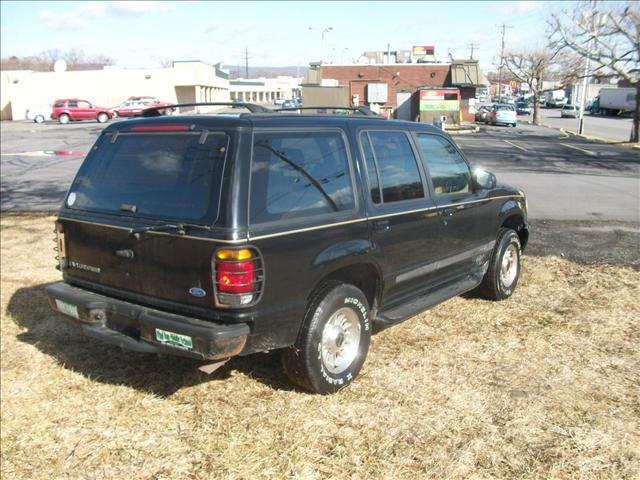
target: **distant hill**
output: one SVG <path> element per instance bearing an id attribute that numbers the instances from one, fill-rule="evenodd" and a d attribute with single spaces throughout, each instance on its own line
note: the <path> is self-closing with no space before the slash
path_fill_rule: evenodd
<path id="1" fill-rule="evenodd" d="M 278 76 L 298 76 L 303 77 L 309 68 L 305 66 L 286 66 L 280 67 L 258 66 L 249 66 L 249 75 L 247 77 L 244 66 L 230 65 L 226 63 L 225 68 L 229 70 L 230 74 L 230 79 L 244 78 L 257 78 L 261 77 L 270 78 L 274 78 Z"/>

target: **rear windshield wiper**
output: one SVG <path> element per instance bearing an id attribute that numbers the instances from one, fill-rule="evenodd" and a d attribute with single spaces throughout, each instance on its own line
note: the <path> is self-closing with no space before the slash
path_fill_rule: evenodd
<path id="1" fill-rule="evenodd" d="M 151 231 L 159 232 L 170 231 L 175 230 L 178 235 L 186 235 L 188 229 L 195 228 L 210 231 L 212 228 L 204 225 L 191 224 L 189 223 L 179 223 L 175 224 L 167 223 L 163 224 L 134 228 L 129 228 L 129 236 L 134 236 L 139 237 L 143 233 Z"/>

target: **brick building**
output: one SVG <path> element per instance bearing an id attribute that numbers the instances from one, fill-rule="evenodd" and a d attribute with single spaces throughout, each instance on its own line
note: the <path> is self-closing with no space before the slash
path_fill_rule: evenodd
<path id="1" fill-rule="evenodd" d="M 476 88 L 487 84 L 475 60 L 460 60 L 447 64 L 427 64 L 423 63 L 403 64 L 398 63 L 392 64 L 311 65 L 309 73 L 304 83 L 318 85 L 334 78 L 340 86 L 348 87 L 348 97 L 352 104 L 366 105 L 380 110 L 382 114 L 391 117 L 410 120 L 418 120 L 430 123 L 432 119 L 424 113 L 424 103 L 421 99 L 420 90 L 446 89 L 450 91 L 458 90 L 459 108 L 458 112 L 447 112 L 448 122 L 474 121 Z M 303 97 L 304 104 L 314 106 Z"/>

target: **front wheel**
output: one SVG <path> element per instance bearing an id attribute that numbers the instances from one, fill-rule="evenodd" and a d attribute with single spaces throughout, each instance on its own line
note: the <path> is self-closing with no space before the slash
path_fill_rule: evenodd
<path id="1" fill-rule="evenodd" d="M 363 293 L 353 285 L 334 283 L 324 285 L 318 290 L 309 305 L 299 338 L 295 345 L 284 352 L 282 358 L 285 372 L 291 381 L 312 392 L 323 394 L 333 393 L 346 386 L 356 377 L 365 361 L 371 339 L 371 323 L 369 317 L 369 304 Z"/>
<path id="2" fill-rule="evenodd" d="M 43 123 L 45 120 L 44 116 L 42 115 L 36 115 L 34 119 L 35 123 Z"/>
<path id="3" fill-rule="evenodd" d="M 507 228 L 503 228 L 499 230 L 495 246 L 490 259 L 488 269 L 479 287 L 480 293 L 486 298 L 492 300 L 502 300 L 510 297 L 515 289 L 518 282 L 520 270 L 521 245 L 518 235 L 514 230 Z"/>

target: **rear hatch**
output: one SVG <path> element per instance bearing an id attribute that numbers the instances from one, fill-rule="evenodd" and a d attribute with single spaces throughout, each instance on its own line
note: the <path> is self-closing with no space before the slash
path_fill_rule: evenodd
<path id="1" fill-rule="evenodd" d="M 191 126 L 162 124 L 154 127 L 144 126 L 134 127 L 126 132 L 113 131 L 103 134 L 85 160 L 68 192 L 61 214 L 61 220 L 66 250 L 66 277 L 73 282 L 108 288 L 127 296 L 144 295 L 153 303 L 174 302 L 208 308 L 213 306 L 211 263 L 216 245 L 211 229 L 217 218 L 226 165 L 233 140 L 233 132 L 196 130 Z"/>

